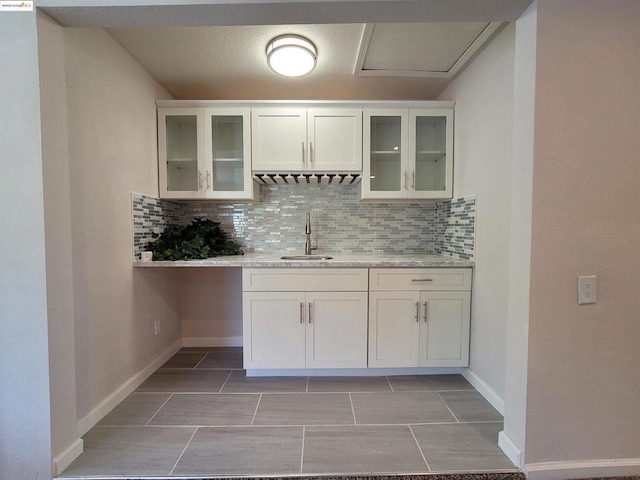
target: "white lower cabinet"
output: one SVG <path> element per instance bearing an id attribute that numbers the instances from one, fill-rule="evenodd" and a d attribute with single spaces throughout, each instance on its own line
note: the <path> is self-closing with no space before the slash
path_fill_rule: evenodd
<path id="1" fill-rule="evenodd" d="M 370 269 L 368 367 L 459 367 L 468 366 L 469 345 L 471 269 Z"/>
<path id="2" fill-rule="evenodd" d="M 322 369 L 345 368 L 468 367 L 471 287 L 471 268 L 423 269 L 393 268 L 374 269 L 292 268 L 275 269 L 262 268 L 243 269 L 243 337 L 245 369 Z"/>
<path id="3" fill-rule="evenodd" d="M 243 319 L 244 369 L 335 368 L 363 368 L 367 366 L 367 269 L 243 269 Z"/>

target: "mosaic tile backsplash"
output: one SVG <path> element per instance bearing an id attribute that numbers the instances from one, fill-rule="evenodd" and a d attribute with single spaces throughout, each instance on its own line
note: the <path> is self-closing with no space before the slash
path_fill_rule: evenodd
<path id="1" fill-rule="evenodd" d="M 134 244 L 134 259 L 140 259 L 140 255 L 146 245 L 153 240 L 152 233 L 161 233 L 167 225 L 175 225 L 179 224 L 180 214 L 182 204 L 178 202 L 160 199 L 153 197 L 132 192 L 132 212 Z"/>
<path id="2" fill-rule="evenodd" d="M 464 259 L 474 259 L 475 196 L 430 203 L 359 203 L 358 185 L 260 185 L 260 202 L 250 203 L 223 203 L 207 201 L 168 201 L 133 193 L 134 243 L 134 258 L 138 259 L 140 253 L 150 238 L 151 230 L 160 231 L 162 226 L 174 223 L 189 224 L 192 218 L 208 218 L 220 222 L 222 229 L 248 252 L 294 254 L 303 253 L 305 240 L 304 229 L 306 213 L 311 213 L 312 242 L 319 252 L 372 253 L 438 253 Z M 162 225 L 162 212 L 167 212 Z"/>

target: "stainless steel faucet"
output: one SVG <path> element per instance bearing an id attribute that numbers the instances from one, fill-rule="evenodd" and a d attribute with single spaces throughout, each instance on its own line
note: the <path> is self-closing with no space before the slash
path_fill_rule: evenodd
<path id="1" fill-rule="evenodd" d="M 305 230 L 306 241 L 305 242 L 305 255 L 311 255 L 311 254 L 313 250 L 317 250 L 317 247 L 312 247 L 311 244 L 311 226 L 310 213 L 307 213 L 306 219 Z"/>

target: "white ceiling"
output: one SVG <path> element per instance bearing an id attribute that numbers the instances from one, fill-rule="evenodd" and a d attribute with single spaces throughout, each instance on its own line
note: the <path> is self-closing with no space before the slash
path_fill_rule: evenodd
<path id="1" fill-rule="evenodd" d="M 107 29 L 113 38 L 121 45 L 162 85 L 177 99 L 347 99 L 360 98 L 383 99 L 435 99 L 450 81 L 445 78 L 422 78 L 431 71 L 445 75 L 486 28 L 489 22 L 459 23 L 376 24 L 362 54 L 367 77 L 354 74 L 366 24 L 331 24 L 317 25 L 188 27 Z M 265 48 L 270 39 L 287 32 L 308 37 L 318 48 L 318 61 L 316 69 L 304 78 L 286 79 L 271 72 L 266 63 Z"/>
<path id="2" fill-rule="evenodd" d="M 474 56 L 464 52 L 476 39 L 484 41 L 492 29 L 485 27 L 516 19 L 532 0 L 191 0 L 188 4 L 172 0 L 39 0 L 39 7 L 64 26 L 103 27 L 162 85 L 177 99 L 319 99 L 424 100 L 437 98 L 463 63 Z M 276 76 L 266 65 L 265 48 L 271 38 L 286 33 L 292 33 L 308 37 L 318 47 L 318 64 L 316 70 L 306 77 L 293 79 Z M 434 74 L 442 78 L 429 78 Z"/>

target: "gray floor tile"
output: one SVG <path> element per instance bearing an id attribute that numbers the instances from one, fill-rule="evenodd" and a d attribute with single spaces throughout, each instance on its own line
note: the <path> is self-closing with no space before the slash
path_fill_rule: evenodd
<path id="1" fill-rule="evenodd" d="M 508 469 L 516 469 L 497 445 L 498 433 L 502 428 L 502 422 L 496 423 L 487 423 L 432 425 L 420 425 L 411 427 L 423 453 L 432 471 L 459 470 L 470 471 Z"/>
<path id="2" fill-rule="evenodd" d="M 149 425 L 166 425 L 175 426 L 179 425 L 208 426 L 239 425 L 250 425 L 256 409 L 260 395 L 256 394 L 233 394 L 229 395 L 219 394 L 174 394 L 151 421 Z"/>
<path id="3" fill-rule="evenodd" d="M 218 392 L 228 377 L 230 372 L 229 370 L 178 370 L 165 369 L 157 371 L 153 374 L 139 387 L 137 391 L 152 392 Z"/>
<path id="4" fill-rule="evenodd" d="M 282 474 L 294 474 L 300 472 L 303 432 L 302 427 L 251 428 L 239 427 L 233 428 L 221 427 L 219 428 L 200 428 L 189 445 L 174 471 L 173 475 L 258 475 L 262 476 Z"/>
<path id="5" fill-rule="evenodd" d="M 243 369 L 243 356 L 242 351 L 211 351 L 206 356 L 198 365 L 197 368 L 215 368 L 238 369 Z"/>
<path id="6" fill-rule="evenodd" d="M 474 389 L 462 375 L 450 374 L 445 375 L 421 375 L 399 376 L 390 376 L 388 377 L 394 391 L 452 390 Z"/>
<path id="7" fill-rule="evenodd" d="M 244 370 L 234 370 L 231 374 L 221 393 L 256 393 L 289 392 L 306 392 L 307 377 L 247 377 Z"/>
<path id="8" fill-rule="evenodd" d="M 147 393 L 133 392 L 122 402 L 97 424 L 100 425 L 126 425 L 130 426 L 135 425 L 145 425 L 166 401 L 170 396 L 170 394 L 158 393 Z"/>
<path id="9" fill-rule="evenodd" d="M 481 421 L 502 421 L 503 417 L 476 391 L 467 391 L 463 392 L 440 392 L 440 396 L 453 412 L 456 417 L 460 422 Z"/>
<path id="10" fill-rule="evenodd" d="M 185 352 L 181 351 L 177 353 L 161 366 L 161 368 L 193 368 L 206 356 L 208 352 Z"/>
<path id="11" fill-rule="evenodd" d="M 340 427 L 306 427 L 303 463 L 303 474 L 360 474 L 379 473 L 426 473 L 428 469 L 418 448 L 408 426 L 362 426 Z"/>
<path id="12" fill-rule="evenodd" d="M 195 430 L 191 427 L 166 428 L 162 427 L 95 427 L 83 437 L 84 443 L 84 452 L 64 471 L 62 476 L 115 475 L 169 475 Z"/>
<path id="13" fill-rule="evenodd" d="M 354 421 L 349 394 L 345 393 L 302 393 L 298 394 L 263 394 L 254 420 L 254 425 L 353 425 Z"/>
<path id="14" fill-rule="evenodd" d="M 377 392 L 392 391 L 386 377 L 308 377 L 308 392 Z"/>
<path id="15" fill-rule="evenodd" d="M 399 424 L 445 422 L 455 422 L 455 418 L 451 414 L 437 392 L 395 392 L 391 393 L 353 393 L 351 396 L 357 424 Z"/>

